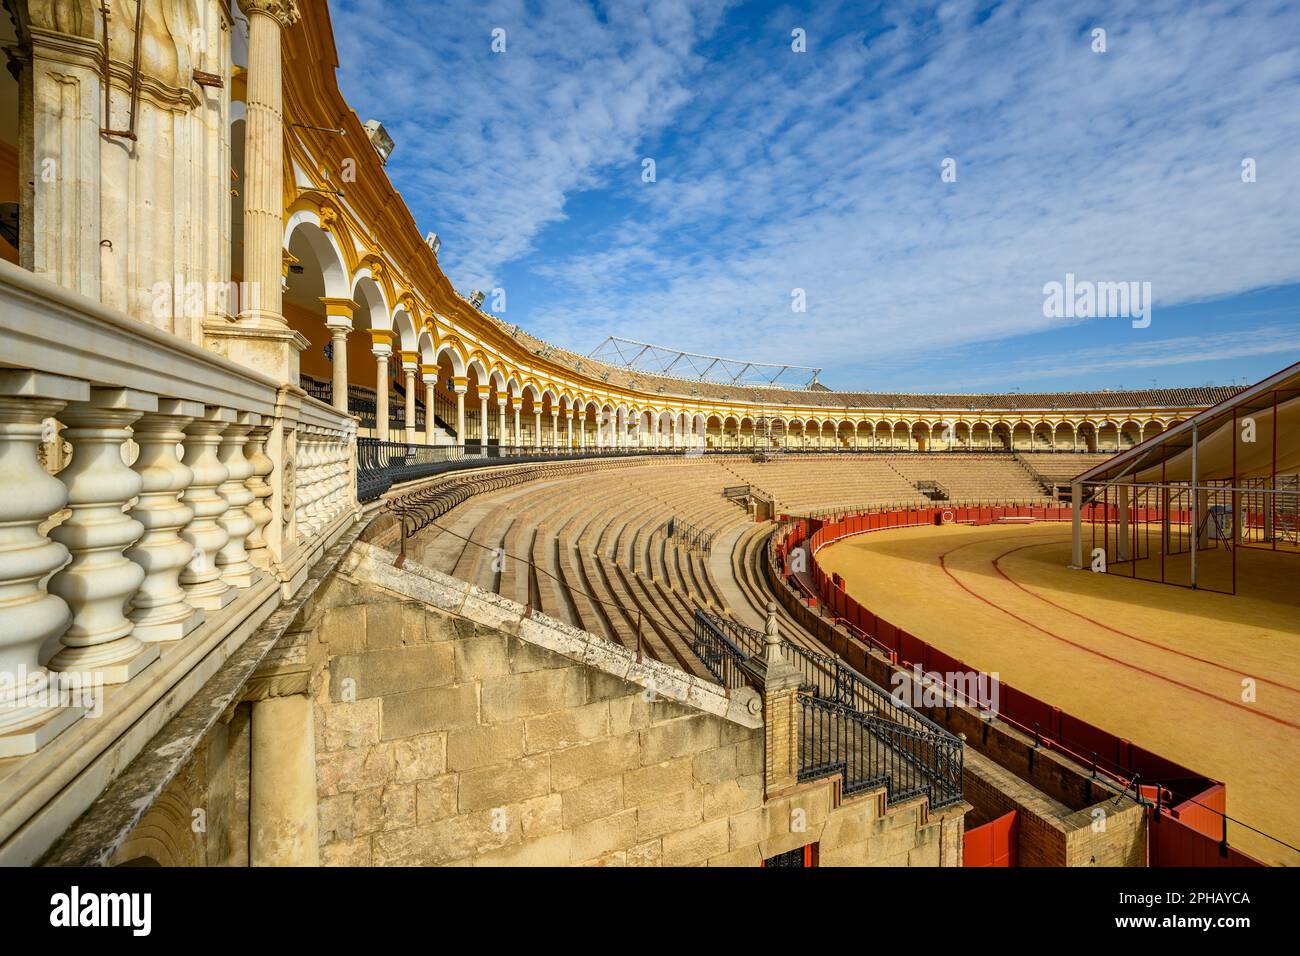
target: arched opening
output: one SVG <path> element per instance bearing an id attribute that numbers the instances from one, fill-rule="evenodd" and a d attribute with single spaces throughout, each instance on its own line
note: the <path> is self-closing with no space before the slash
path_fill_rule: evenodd
<path id="1" fill-rule="evenodd" d="M 296 214 L 290 221 L 286 247 L 291 258 L 282 301 L 283 314 L 289 326 L 308 340 L 309 344 L 299 355 L 300 385 L 309 394 L 323 401 L 332 402 L 333 354 L 332 336 L 326 324 L 327 314 L 324 298 L 347 299 L 350 291 L 346 270 L 341 256 L 331 237 L 319 226 L 313 213 Z M 374 358 L 368 358 L 360 366 L 374 368 Z M 256 303 L 244 302 L 241 307 Z"/>
<path id="2" fill-rule="evenodd" d="M 1093 423 L 1085 422 L 1080 424 L 1076 430 L 1076 450 L 1094 452 L 1098 451 L 1098 443 L 1096 427 Z"/>
<path id="3" fill-rule="evenodd" d="M 1057 423 L 1054 434 L 1054 446 L 1056 450 L 1061 450 L 1076 451 L 1076 434 L 1074 426 L 1070 423 L 1066 422 Z"/>

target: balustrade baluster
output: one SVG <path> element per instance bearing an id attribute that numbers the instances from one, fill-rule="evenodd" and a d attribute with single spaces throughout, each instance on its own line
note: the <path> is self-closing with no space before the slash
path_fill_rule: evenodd
<path id="1" fill-rule="evenodd" d="M 227 540 L 214 558 L 222 581 L 236 588 L 249 588 L 257 578 L 257 570 L 250 561 L 244 542 L 257 525 L 245 509 L 255 498 L 246 485 L 253 472 L 252 464 L 245 458 L 244 449 L 250 431 L 260 424 L 260 416 L 242 412 L 237 414 L 236 420 L 223 431 L 218 449 L 218 456 L 228 475 L 217 489 L 217 493 L 225 499 L 228 507 L 219 520 L 220 527 L 227 532 Z"/>
<path id="2" fill-rule="evenodd" d="M 123 513 L 127 504 L 142 491 L 142 477 L 123 462 L 123 446 L 131 436 L 131 426 L 144 413 L 158 411 L 158 398 L 132 389 L 93 388 L 88 402 L 72 404 L 63 412 L 64 436 L 73 446 L 73 460 L 58 476 L 68 488 L 69 515 L 50 535 L 68 548 L 72 560 L 49 581 L 49 592 L 65 599 L 74 617 L 60 638 L 62 647 L 47 664 L 52 671 L 74 672 L 89 680 L 110 684 L 125 683 L 158 657 L 158 647 L 133 636 L 134 622 L 125 615 L 129 603 L 145 577 L 145 570 L 124 554 L 144 533 L 144 525 Z"/>
<path id="3" fill-rule="evenodd" d="M 46 422 L 70 401 L 87 401 L 91 389 L 83 382 L 38 371 L 0 371 L 0 486 L 9 490 L 0 500 L 0 758 L 30 754 L 81 716 L 84 710 L 51 699 L 52 684 L 49 672 L 40 665 L 41 647 L 58 636 L 72 618 L 66 602 L 41 587 L 41 581 L 67 561 L 69 552 L 63 545 L 40 533 L 39 526 L 68 502 L 66 485 L 46 472 L 37 455 L 47 428 Z"/>
<path id="4" fill-rule="evenodd" d="M 178 498 L 193 480 L 193 472 L 177 458 L 177 445 L 184 440 L 184 427 L 204 412 L 202 403 L 162 398 L 156 414 L 145 414 L 136 425 L 133 436 L 140 449 L 134 468 L 142 480 L 141 492 L 130 515 L 144 527 L 144 535 L 125 555 L 145 570 L 145 577 L 133 599 L 129 617 L 135 624 L 134 636 L 145 642 L 167 642 L 181 639 L 203 619 L 203 612 L 187 602 L 179 583 L 179 574 L 190 559 L 193 548 L 179 534 L 193 518 L 193 510 Z"/>
<path id="5" fill-rule="evenodd" d="M 234 410 L 208 405 L 205 414 L 185 427 L 185 462 L 193 470 L 193 479 L 181 500 L 194 511 L 194 517 L 182 533 L 182 538 L 192 546 L 191 559 L 180 577 L 188 603 L 208 611 L 221 610 L 237 597 L 234 590 L 222 580 L 214 559 L 228 539 L 228 532 L 218 522 L 229 506 L 227 501 L 216 489 L 226 480 L 228 472 L 218 455 L 222 432 L 235 420 Z"/>
<path id="6" fill-rule="evenodd" d="M 265 422 L 252 429 L 248 436 L 245 452 L 253 470 L 247 481 L 247 486 L 254 498 L 245 509 L 255 525 L 245 542 L 250 562 L 256 567 L 266 569 L 270 567 L 271 557 L 265 537 L 264 530 L 274 515 L 268 503 L 275 491 L 267 479 L 274 470 L 274 463 L 265 450 L 265 444 L 274 425 Z"/>

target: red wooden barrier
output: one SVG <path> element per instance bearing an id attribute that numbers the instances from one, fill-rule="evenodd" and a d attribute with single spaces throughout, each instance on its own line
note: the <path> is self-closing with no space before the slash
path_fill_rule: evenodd
<path id="1" fill-rule="evenodd" d="M 963 862 L 964 867 L 1013 867 L 1018 865 L 1018 810 L 1014 810 L 990 822 L 966 831 L 964 835 Z"/>
<path id="2" fill-rule="evenodd" d="M 1204 778 L 1190 770 L 1077 718 L 1000 681 L 998 717 L 1032 736 L 1036 724 L 1044 746 L 1064 751 L 1085 766 L 1090 766 L 1095 753 L 1098 770 L 1129 784 L 1134 773 L 1146 781 L 1202 779 L 1208 787 L 1169 811 L 1167 803 L 1158 823 L 1151 821 L 1150 865 L 1253 866 L 1263 865 L 1232 848 L 1223 856 L 1219 844 L 1226 798 L 1224 785 Z M 892 652 L 895 663 L 920 664 L 927 671 L 964 673 L 966 665 L 918 638 L 903 631 L 858 603 L 821 570 L 814 557 L 809 570 L 816 592 L 834 613 L 863 637 Z M 1073 519 L 1070 507 L 998 506 L 948 509 L 898 509 L 854 515 L 826 524 L 809 519 L 813 533 L 807 545 L 812 553 L 850 534 L 940 522 L 950 510 L 955 520 L 987 524 L 1006 515 L 1065 521 Z M 1008 833 L 1019 827 L 1014 812 L 966 833 L 967 866 L 1005 866 L 1013 863 L 970 861 L 1006 859 L 1014 850 L 1014 838 Z M 1085 508 L 1085 521 L 1117 520 L 1115 506 L 1093 505 Z M 777 548 L 791 549 L 803 541 L 803 525 L 794 525 Z M 1155 787 L 1143 785 L 1143 792 L 1154 798 Z"/>

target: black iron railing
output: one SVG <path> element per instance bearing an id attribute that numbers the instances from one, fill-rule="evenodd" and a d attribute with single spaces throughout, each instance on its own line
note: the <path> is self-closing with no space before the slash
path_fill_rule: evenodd
<path id="1" fill-rule="evenodd" d="M 695 625 L 692 649 L 716 680 L 724 687 L 730 689 L 747 685 L 749 678 L 743 666 L 750 657 L 756 653 L 756 649 L 742 647 L 732 640 L 725 625 L 730 622 L 712 617 L 697 608 L 695 616 Z"/>
<path id="2" fill-rule="evenodd" d="M 846 793 L 886 784 L 890 802 L 925 793 L 936 810 L 963 799 L 963 745 L 959 739 L 894 697 L 836 657 L 783 640 L 781 647 L 784 659 L 801 673 L 801 728 L 800 779 L 811 779 L 835 772 L 844 772 Z M 721 642 L 747 658 L 761 653 L 765 635 L 751 627 L 696 611 L 696 633 L 706 626 Z"/>
<path id="3" fill-rule="evenodd" d="M 432 476 L 446 471 L 516 462 L 624 457 L 669 458 L 697 458 L 748 454 L 744 449 L 677 449 L 636 447 L 606 448 L 556 446 L 552 444 L 511 446 L 467 441 L 465 445 L 434 446 L 396 441 L 383 442 L 372 438 L 358 438 L 358 495 L 361 502 L 373 500 L 395 484 Z M 696 530 L 696 535 L 687 539 L 688 546 L 708 551 L 713 538 Z M 351 411 L 361 414 L 364 428 L 368 411 L 373 422 L 373 411 L 360 409 L 354 397 Z M 861 454 L 850 449 L 836 451 L 826 450 L 816 454 Z M 403 431 L 399 420 L 391 415 L 393 432 L 399 434 Z M 901 507 L 915 507 L 918 502 L 908 502 Z M 880 507 L 871 503 L 857 510 Z"/>
<path id="4" fill-rule="evenodd" d="M 685 548 L 706 553 L 710 552 L 714 535 L 674 516 L 667 521 L 666 526 L 667 537 L 674 540 Z"/>
<path id="5" fill-rule="evenodd" d="M 395 485 L 457 470 L 507 464 L 611 458 L 634 456 L 681 457 L 687 454 L 684 450 L 660 450 L 629 448 L 576 448 L 547 445 L 510 446 L 469 442 L 462 448 L 458 445 L 434 446 L 358 437 L 358 499 L 363 502 L 373 500 Z"/>

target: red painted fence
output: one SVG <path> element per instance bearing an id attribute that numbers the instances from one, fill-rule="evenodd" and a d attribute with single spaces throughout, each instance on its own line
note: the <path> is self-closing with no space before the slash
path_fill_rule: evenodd
<path id="1" fill-rule="evenodd" d="M 1150 865 L 1248 866 L 1261 864 L 1223 844 L 1222 815 L 1226 805 L 1225 786 L 999 681 L 999 719 L 1088 768 L 1107 775 L 1128 788 L 1136 778 L 1148 785 L 1177 781 L 1177 790 L 1195 795 L 1170 808 L 1169 791 L 1162 789 L 1158 823 L 1152 815 Z M 813 607 L 818 603 L 855 637 L 893 662 L 909 668 L 917 664 L 937 679 L 948 673 L 976 673 L 974 669 L 864 608 L 816 564 L 816 553 L 823 547 L 850 536 L 882 530 L 949 523 L 989 524 L 1008 517 L 1060 522 L 1073 520 L 1070 506 L 953 506 L 886 510 L 845 515 L 833 521 L 802 519 L 786 526 L 776 544 L 776 560 L 788 583 Z M 807 569 L 812 587 L 786 567 L 792 549 L 804 543 L 809 532 Z M 1115 506 L 1087 505 L 1081 514 L 1084 522 L 1116 520 Z M 1143 795 L 1154 801 L 1154 786 Z"/>
<path id="2" fill-rule="evenodd" d="M 1018 865 L 1018 810 L 1013 810 L 1002 816 L 981 826 L 966 830 L 964 834 L 963 867 L 1013 867 Z"/>

